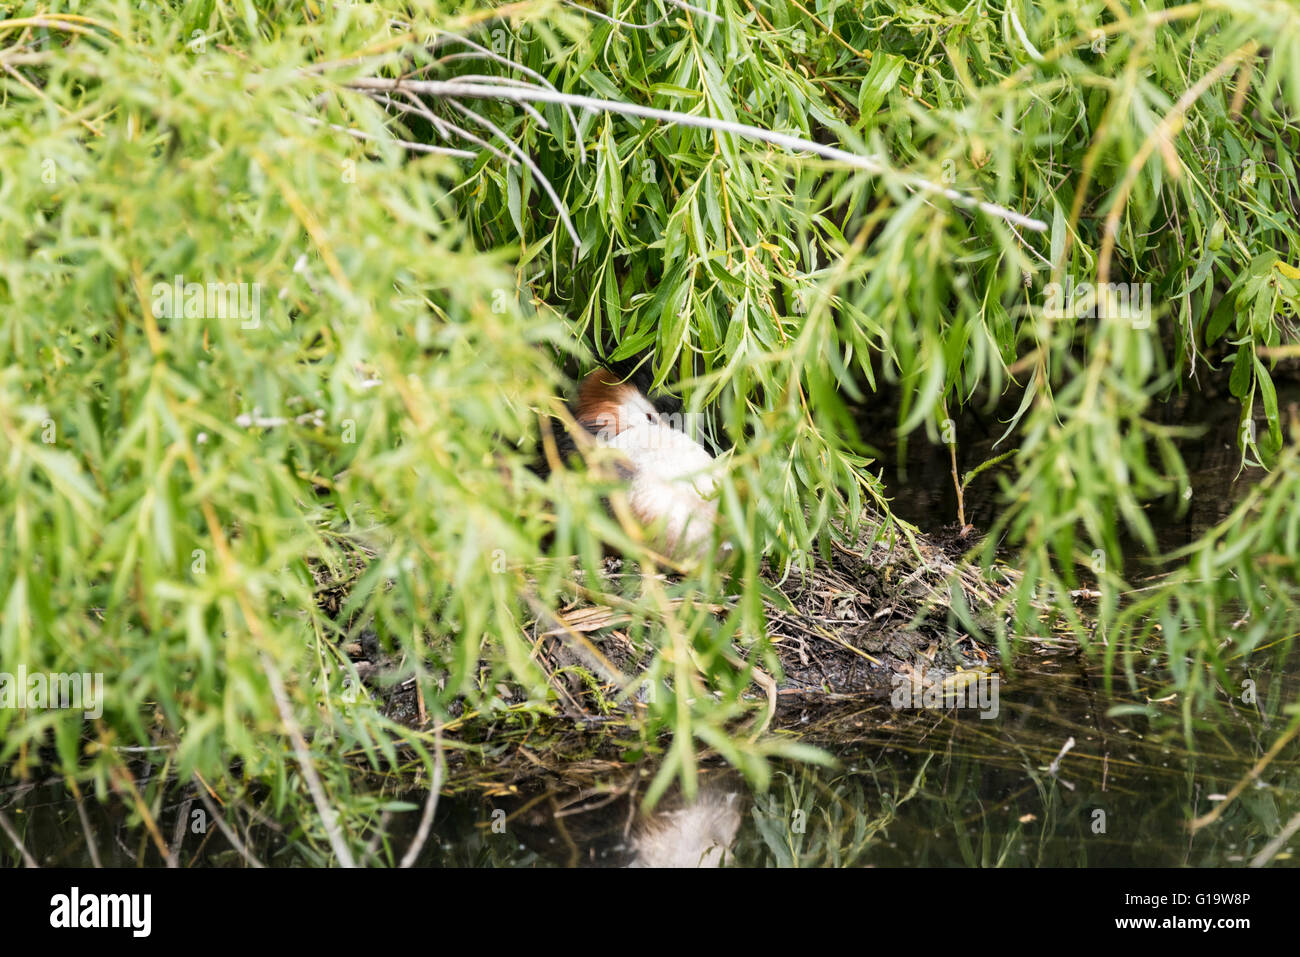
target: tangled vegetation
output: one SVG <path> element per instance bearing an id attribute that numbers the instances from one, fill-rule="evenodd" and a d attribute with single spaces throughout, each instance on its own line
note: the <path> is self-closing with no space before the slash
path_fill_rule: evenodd
<path id="1" fill-rule="evenodd" d="M 74 1 L 10 3 L 0 25 L 0 671 L 105 674 L 103 714 L 0 707 L 0 761 L 22 775 L 45 763 L 79 788 L 125 796 L 150 823 L 166 780 L 198 781 L 204 794 L 232 801 L 265 788 L 323 860 L 352 861 L 386 808 L 351 772 L 415 764 L 436 781 L 450 717 L 521 727 L 563 708 L 525 627 L 577 597 L 610 598 L 601 552 L 612 546 L 642 570 L 620 595 L 634 638 L 652 651 L 646 673 L 609 694 L 639 707 L 638 746 L 657 755 L 651 801 L 677 779 L 691 792 L 702 745 L 765 785 L 770 757 L 822 759 L 790 737 L 750 734 L 755 671 L 780 670 L 767 639 L 765 569 L 799 577 L 866 533 L 911 548 L 918 531 L 893 517 L 862 412 L 888 402 L 902 434 L 962 450 L 956 410 L 1013 400 L 997 464 L 1003 505 L 977 556 L 988 566 L 999 552 L 1021 571 L 996 615 L 969 610 L 954 589 L 953 624 L 1012 648 L 1051 613 L 1130 677 L 1154 660 L 1191 723 L 1237 684 L 1233 664 L 1292 635 L 1300 593 L 1300 439 L 1274 382 L 1296 355 L 1300 280 L 1300 12 L 1291 0 L 1197 0 L 1182 5 L 948 0 L 638 0 L 370 3 Z M 534 471 L 541 426 L 587 367 L 647 356 L 658 384 L 679 394 L 725 462 L 720 503 L 735 560 L 674 574 L 605 503 L 615 486 L 597 470 Z M 1265 474 L 1229 520 L 1173 556 L 1160 556 L 1147 509 L 1191 494 L 1183 451 L 1197 424 L 1161 425 L 1153 410 L 1223 373 L 1240 414 L 1242 481 Z M 394 721 L 342 648 L 366 634 L 388 651 L 394 682 L 415 682 L 420 721 Z M 1135 591 L 1158 559 L 1168 574 Z M 137 785 L 141 761 L 162 772 Z"/>

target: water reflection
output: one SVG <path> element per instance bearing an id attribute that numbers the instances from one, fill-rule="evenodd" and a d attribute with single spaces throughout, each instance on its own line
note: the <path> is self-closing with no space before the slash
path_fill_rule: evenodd
<path id="1" fill-rule="evenodd" d="M 1193 833 L 1188 823 L 1212 809 L 1257 763 L 1288 724 L 1279 702 L 1295 700 L 1298 682 L 1281 671 L 1260 675 L 1260 707 L 1228 703 L 1216 729 L 1206 728 L 1191 748 L 1183 738 L 1178 700 L 1152 701 L 1146 692 L 1107 699 L 1100 677 L 1073 654 L 1053 656 L 1004 684 L 998 718 L 981 721 L 976 712 L 900 713 L 881 701 L 831 713 L 792 715 L 806 735 L 836 755 L 840 767 L 830 770 L 804 765 L 778 768 L 766 793 L 735 793 L 736 780 L 721 771 L 706 771 L 701 821 L 720 808 L 717 795 L 734 794 L 725 807 L 737 824 L 726 861 L 742 866 L 1243 866 L 1251 862 L 1300 810 L 1300 748 L 1288 744 L 1225 810 L 1218 821 Z M 671 799 L 657 824 L 638 820 L 638 789 L 612 777 L 606 784 L 567 792 L 562 778 L 551 778 L 505 814 L 502 832 L 492 834 L 491 816 L 502 809 L 501 799 L 461 800 L 458 807 L 473 819 L 475 863 L 496 865 L 620 866 L 632 863 L 641 836 L 683 820 L 679 795 Z M 448 844 L 424 863 L 468 863 L 466 856 L 445 855 L 465 829 L 448 819 Z M 1294 840 L 1259 863 L 1295 865 Z M 683 841 L 685 857 L 698 858 L 699 839 Z M 662 863 L 685 866 L 683 855 L 664 854 Z"/>

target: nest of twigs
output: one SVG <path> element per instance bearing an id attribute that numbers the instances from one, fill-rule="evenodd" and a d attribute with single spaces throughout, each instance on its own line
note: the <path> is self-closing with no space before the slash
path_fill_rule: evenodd
<path id="1" fill-rule="evenodd" d="M 754 664 L 755 693 L 768 695 L 778 719 L 791 708 L 888 695 L 899 674 L 927 684 L 940 682 L 961 671 L 992 670 L 991 652 L 960 626 L 950 611 L 954 589 L 960 589 L 965 605 L 977 615 L 990 615 L 1007 585 L 985 576 L 961 557 L 975 542 L 954 527 L 935 534 L 871 535 L 869 527 L 856 546 L 838 544 L 806 574 L 764 566 L 762 574 L 772 588 L 765 604 L 768 639 L 781 668 L 770 676 L 752 652 L 736 649 L 736 661 Z M 539 605 L 525 628 L 537 662 L 545 669 L 556 692 L 559 711 L 579 727 L 600 725 L 636 708 L 638 696 L 625 693 L 649 664 L 655 649 L 635 640 L 630 627 L 637 615 L 626 599 L 604 604 L 594 592 L 563 605 L 555 615 Z M 398 720 L 420 726 L 427 716 L 414 679 L 395 683 L 383 679 L 397 665 L 368 631 L 362 630 L 362 638 L 343 647 L 363 678 L 385 697 L 388 714 Z M 627 578 L 636 576 L 621 559 L 610 557 L 604 562 L 610 597 L 626 592 Z M 497 681 L 494 688 L 507 702 L 522 696 L 508 682 Z M 724 616 L 731 608 L 731 599 L 721 596 L 711 611 Z M 326 591 L 321 600 L 340 603 Z"/>
<path id="2" fill-rule="evenodd" d="M 959 671 L 990 668 L 992 653 L 957 623 L 950 611 L 954 588 L 961 591 L 967 607 L 987 617 L 1007 586 L 984 576 L 961 556 L 973 543 L 954 528 L 929 537 L 918 533 L 908 539 L 878 540 L 857 548 L 835 544 L 829 561 L 821 561 L 807 577 L 779 582 L 779 591 L 790 600 L 790 608 L 767 605 L 769 637 L 777 651 L 785 674 L 778 693 L 801 703 L 842 700 L 850 697 L 888 693 L 899 674 L 927 682 L 940 681 Z"/>

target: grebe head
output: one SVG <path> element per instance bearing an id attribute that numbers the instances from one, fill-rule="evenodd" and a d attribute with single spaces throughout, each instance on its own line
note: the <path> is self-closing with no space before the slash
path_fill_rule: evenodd
<path id="1" fill-rule="evenodd" d="M 662 421 L 659 411 L 637 387 L 621 380 L 609 370 L 598 369 L 587 376 L 580 386 L 576 411 L 578 423 L 604 441 L 610 441 L 626 430 L 642 423 L 658 424 Z"/>

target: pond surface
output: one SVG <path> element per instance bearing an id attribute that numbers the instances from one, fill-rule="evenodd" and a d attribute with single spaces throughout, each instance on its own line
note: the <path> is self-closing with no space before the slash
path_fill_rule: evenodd
<path id="1" fill-rule="evenodd" d="M 1151 712 L 1108 716 L 1103 681 L 1072 652 L 1044 650 L 1034 663 L 1002 686 L 997 718 L 982 719 L 974 712 L 899 712 L 887 701 L 811 718 L 814 736 L 838 760 L 838 768 L 779 767 L 767 793 L 755 795 L 724 770 L 702 775 L 708 795 L 732 794 L 740 818 L 729 850 L 736 864 L 751 866 L 1243 866 L 1262 854 L 1275 866 L 1296 865 L 1300 835 L 1267 852 L 1268 841 L 1300 810 L 1300 751 L 1289 746 L 1225 809 L 1220 819 L 1193 834 L 1187 823 L 1213 810 L 1266 751 L 1286 725 L 1275 705 L 1297 699 L 1296 679 L 1260 674 L 1261 708 L 1230 705 L 1215 730 L 1198 733 L 1192 749 L 1183 738 L 1176 700 L 1150 705 L 1143 694 L 1122 698 Z M 469 865 L 618 865 L 632 861 L 640 828 L 632 802 L 616 784 L 580 790 L 553 774 L 518 795 L 443 800 L 435 838 L 422 863 Z M 669 829 L 677 813 L 669 810 L 661 816 Z M 1050 768 L 1070 739 L 1073 746 Z"/>
<path id="2" fill-rule="evenodd" d="M 727 847 L 732 863 L 749 866 L 1244 866 L 1263 852 L 1274 867 L 1300 864 L 1300 835 L 1267 852 L 1269 840 L 1300 810 L 1300 751 L 1289 745 L 1225 810 L 1220 820 L 1192 834 L 1187 822 L 1212 810 L 1263 755 L 1287 724 L 1278 706 L 1296 700 L 1300 682 L 1277 671 L 1258 672 L 1259 707 L 1228 701 L 1218 726 L 1198 732 L 1190 749 L 1183 736 L 1176 701 L 1150 703 L 1144 694 L 1122 696 L 1108 705 L 1102 679 L 1074 651 L 1044 647 L 999 689 L 998 715 L 984 720 L 974 710 L 898 711 L 884 700 L 828 713 L 789 716 L 838 761 L 836 769 L 778 765 L 767 794 L 751 794 L 733 773 L 704 767 L 701 777 L 708 800 L 724 799 L 735 811 Z M 620 866 L 636 860 L 635 839 L 643 831 L 624 771 L 596 772 L 577 783 L 567 774 L 543 773 L 530 781 L 443 797 L 418 864 L 426 866 Z M 6 801 L 8 815 L 23 822 L 28 849 L 45 865 L 91 864 L 77 810 L 60 783 L 51 783 Z M 112 867 L 159 861 L 142 828 L 129 826 L 125 807 L 84 805 L 102 862 Z M 244 836 L 260 859 L 273 866 L 305 863 L 283 832 L 254 825 Z M 239 866 L 242 861 L 219 833 L 204 842 L 186 835 L 184 862 Z M 413 841 L 419 813 L 394 814 L 390 825 L 397 856 Z M 680 801 L 670 795 L 658 817 L 671 832 Z M 179 798 L 158 816 L 167 836 L 182 805 Z M 1140 706 L 1148 713 L 1107 714 L 1115 704 Z M 1069 739 L 1075 741 L 1052 774 L 1051 767 Z M 424 794 L 405 795 L 417 807 Z"/>

